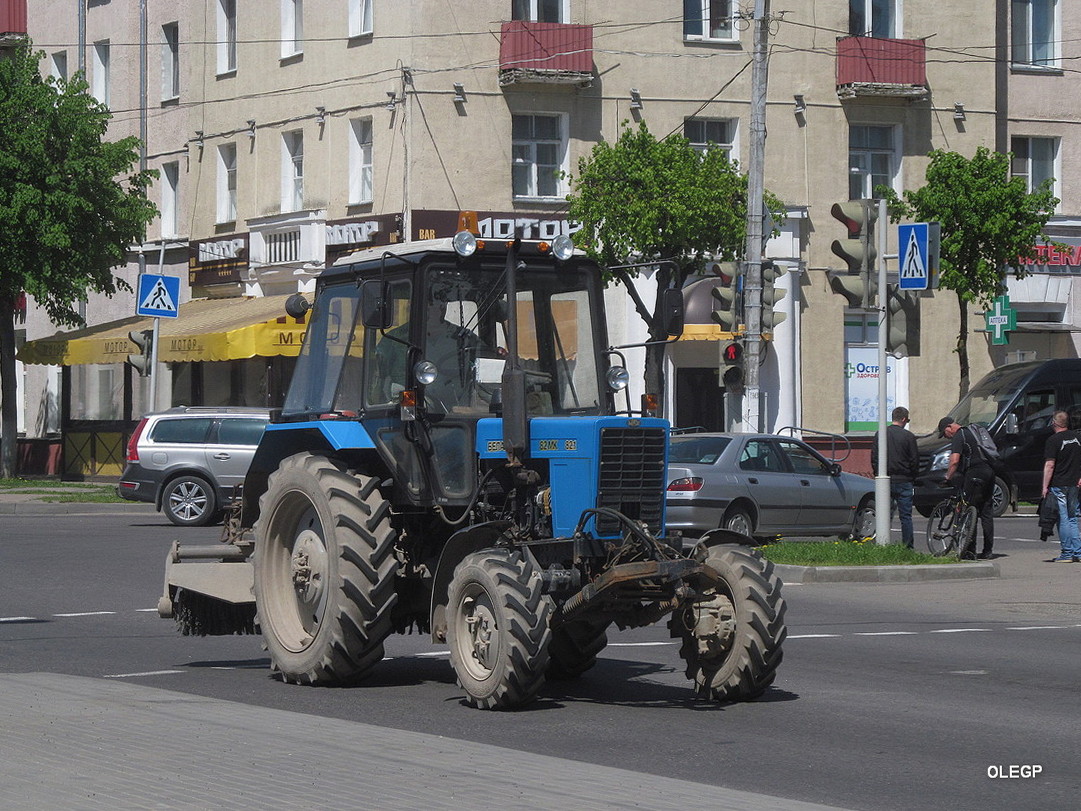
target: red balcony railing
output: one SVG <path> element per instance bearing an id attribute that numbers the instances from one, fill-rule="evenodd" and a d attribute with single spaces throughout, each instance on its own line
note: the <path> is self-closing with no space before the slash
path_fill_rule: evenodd
<path id="1" fill-rule="evenodd" d="M 27 30 L 27 0 L 0 0 L 0 36 L 17 35 L 25 37 Z"/>
<path id="2" fill-rule="evenodd" d="M 583 83 L 591 80 L 593 68 L 593 26 L 541 22 L 513 21 L 502 23 L 500 54 L 500 83 L 504 85 L 519 82 Z"/>
<path id="3" fill-rule="evenodd" d="M 843 98 L 861 95 L 891 95 L 905 97 L 921 97 L 927 94 L 926 61 L 926 46 L 923 40 L 858 37 L 845 37 L 837 40 L 837 93 Z"/>

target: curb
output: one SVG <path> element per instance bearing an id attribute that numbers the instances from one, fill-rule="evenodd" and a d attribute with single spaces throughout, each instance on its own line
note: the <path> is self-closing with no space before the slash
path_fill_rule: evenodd
<path id="1" fill-rule="evenodd" d="M 999 564 L 994 561 L 979 561 L 970 563 L 920 565 L 876 566 L 807 566 L 775 564 L 775 570 L 783 583 L 804 584 L 819 583 L 861 582 L 866 583 L 876 582 L 885 583 L 924 582 L 945 580 L 999 578 L 1000 574 Z"/>
<path id="2" fill-rule="evenodd" d="M 67 514 L 75 515 L 92 513 L 96 514 L 119 513 L 155 513 L 154 504 L 144 503 L 51 502 L 21 501 L 23 502 L 0 502 L 0 515 L 14 515 L 25 516 Z"/>

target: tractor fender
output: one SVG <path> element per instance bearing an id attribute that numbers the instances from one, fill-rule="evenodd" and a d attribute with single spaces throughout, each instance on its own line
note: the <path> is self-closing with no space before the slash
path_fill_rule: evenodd
<path id="1" fill-rule="evenodd" d="M 721 545 L 727 545 L 756 546 L 759 544 L 751 537 L 728 529 L 717 528 L 704 533 L 699 540 L 698 546 L 705 548 L 709 548 Z"/>
<path id="2" fill-rule="evenodd" d="M 468 527 L 453 534 L 447 541 L 440 555 L 433 580 L 431 610 L 431 624 L 433 640 L 437 642 L 445 642 L 447 625 L 446 612 L 449 585 L 456 567 L 461 560 L 468 555 L 480 550 L 496 546 L 499 539 L 513 526 L 512 522 L 503 520 L 483 523 Z"/>

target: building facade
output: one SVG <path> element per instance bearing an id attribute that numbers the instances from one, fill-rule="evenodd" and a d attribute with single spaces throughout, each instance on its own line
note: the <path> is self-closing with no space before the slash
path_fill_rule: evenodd
<path id="1" fill-rule="evenodd" d="M 451 234 L 460 208 L 478 210 L 486 233 L 550 236 L 575 229 L 566 214 L 570 178 L 596 142 L 617 139 L 622 127 L 644 120 L 656 136 L 680 131 L 701 148 L 721 148 L 746 168 L 750 147 L 752 5 L 712 0 L 480 0 L 454 11 L 432 0 L 202 0 L 174 5 L 128 0 L 27 0 L 30 39 L 47 55 L 42 69 L 66 76 L 84 69 L 92 92 L 114 111 L 111 134 L 145 136 L 147 165 L 161 173 L 153 194 L 162 214 L 118 274 L 132 283 L 142 269 L 182 277 L 182 301 L 241 299 L 310 290 L 320 269 L 355 248 Z M 836 433 L 864 432 L 873 422 L 878 314 L 853 307 L 830 280 L 848 269 L 830 248 L 846 231 L 830 212 L 834 203 L 871 196 L 880 183 L 900 191 L 921 187 L 930 149 L 972 154 L 980 146 L 1015 153 L 1014 171 L 1034 183 L 1055 176 L 1061 204 L 1047 233 L 1078 251 L 1050 253 L 1029 279 L 1009 285 L 1022 323 L 1006 348 L 990 344 L 979 309 L 969 306 L 971 379 L 1013 358 L 1076 356 L 1077 269 L 1081 264 L 1081 194 L 1070 183 L 1081 158 L 1071 58 L 1081 17 L 1057 0 L 982 0 L 957 7 L 928 0 L 817 0 L 770 15 L 765 186 L 785 202 L 789 215 L 765 251 L 785 271 L 777 285 L 788 291 L 762 367 L 762 426 L 741 426 L 738 398 L 719 374 L 723 336 L 699 301 L 697 322 L 668 351 L 666 412 L 680 426 L 777 430 L 789 426 Z M 127 420 L 151 407 L 146 382 L 116 362 L 59 366 L 28 362 L 23 368 L 24 431 L 31 437 L 59 429 L 62 382 L 70 386 L 71 418 Z M 957 399 L 959 302 L 951 292 L 922 293 L 919 353 L 889 360 L 890 403 L 909 406 L 917 432 L 927 432 Z M 181 402 L 275 404 L 276 386 L 288 376 L 290 351 L 206 361 L 181 346 L 199 337 L 177 324 L 174 356 L 161 355 L 157 407 Z M 608 290 L 610 338 L 615 345 L 643 340 L 646 331 L 622 287 Z M 114 322 L 135 312 L 132 295 L 88 301 L 88 324 Z M 56 331 L 32 301 L 24 337 L 41 340 Z M 630 350 L 630 368 L 642 369 L 644 354 Z M 637 282 L 648 295 L 652 279 L 644 273 Z"/>

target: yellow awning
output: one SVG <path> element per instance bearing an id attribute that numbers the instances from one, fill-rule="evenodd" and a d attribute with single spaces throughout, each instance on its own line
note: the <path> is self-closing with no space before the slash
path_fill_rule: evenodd
<path id="1" fill-rule="evenodd" d="M 720 326 L 716 324 L 693 324 L 689 323 L 684 325 L 684 331 L 678 340 L 685 341 L 714 341 L 731 340 L 733 334 L 722 330 Z"/>
<path id="2" fill-rule="evenodd" d="M 295 356 L 299 354 L 306 324 L 284 314 L 286 295 L 265 297 L 204 299 L 183 303 L 176 319 L 161 318 L 159 328 L 158 360 L 162 362 L 192 362 L 234 360 L 254 357 Z M 69 365 L 123 363 L 127 355 L 140 351 L 128 338 L 128 332 L 153 328 L 153 319 L 133 317 L 28 342 L 18 351 L 17 358 L 27 364 Z"/>

